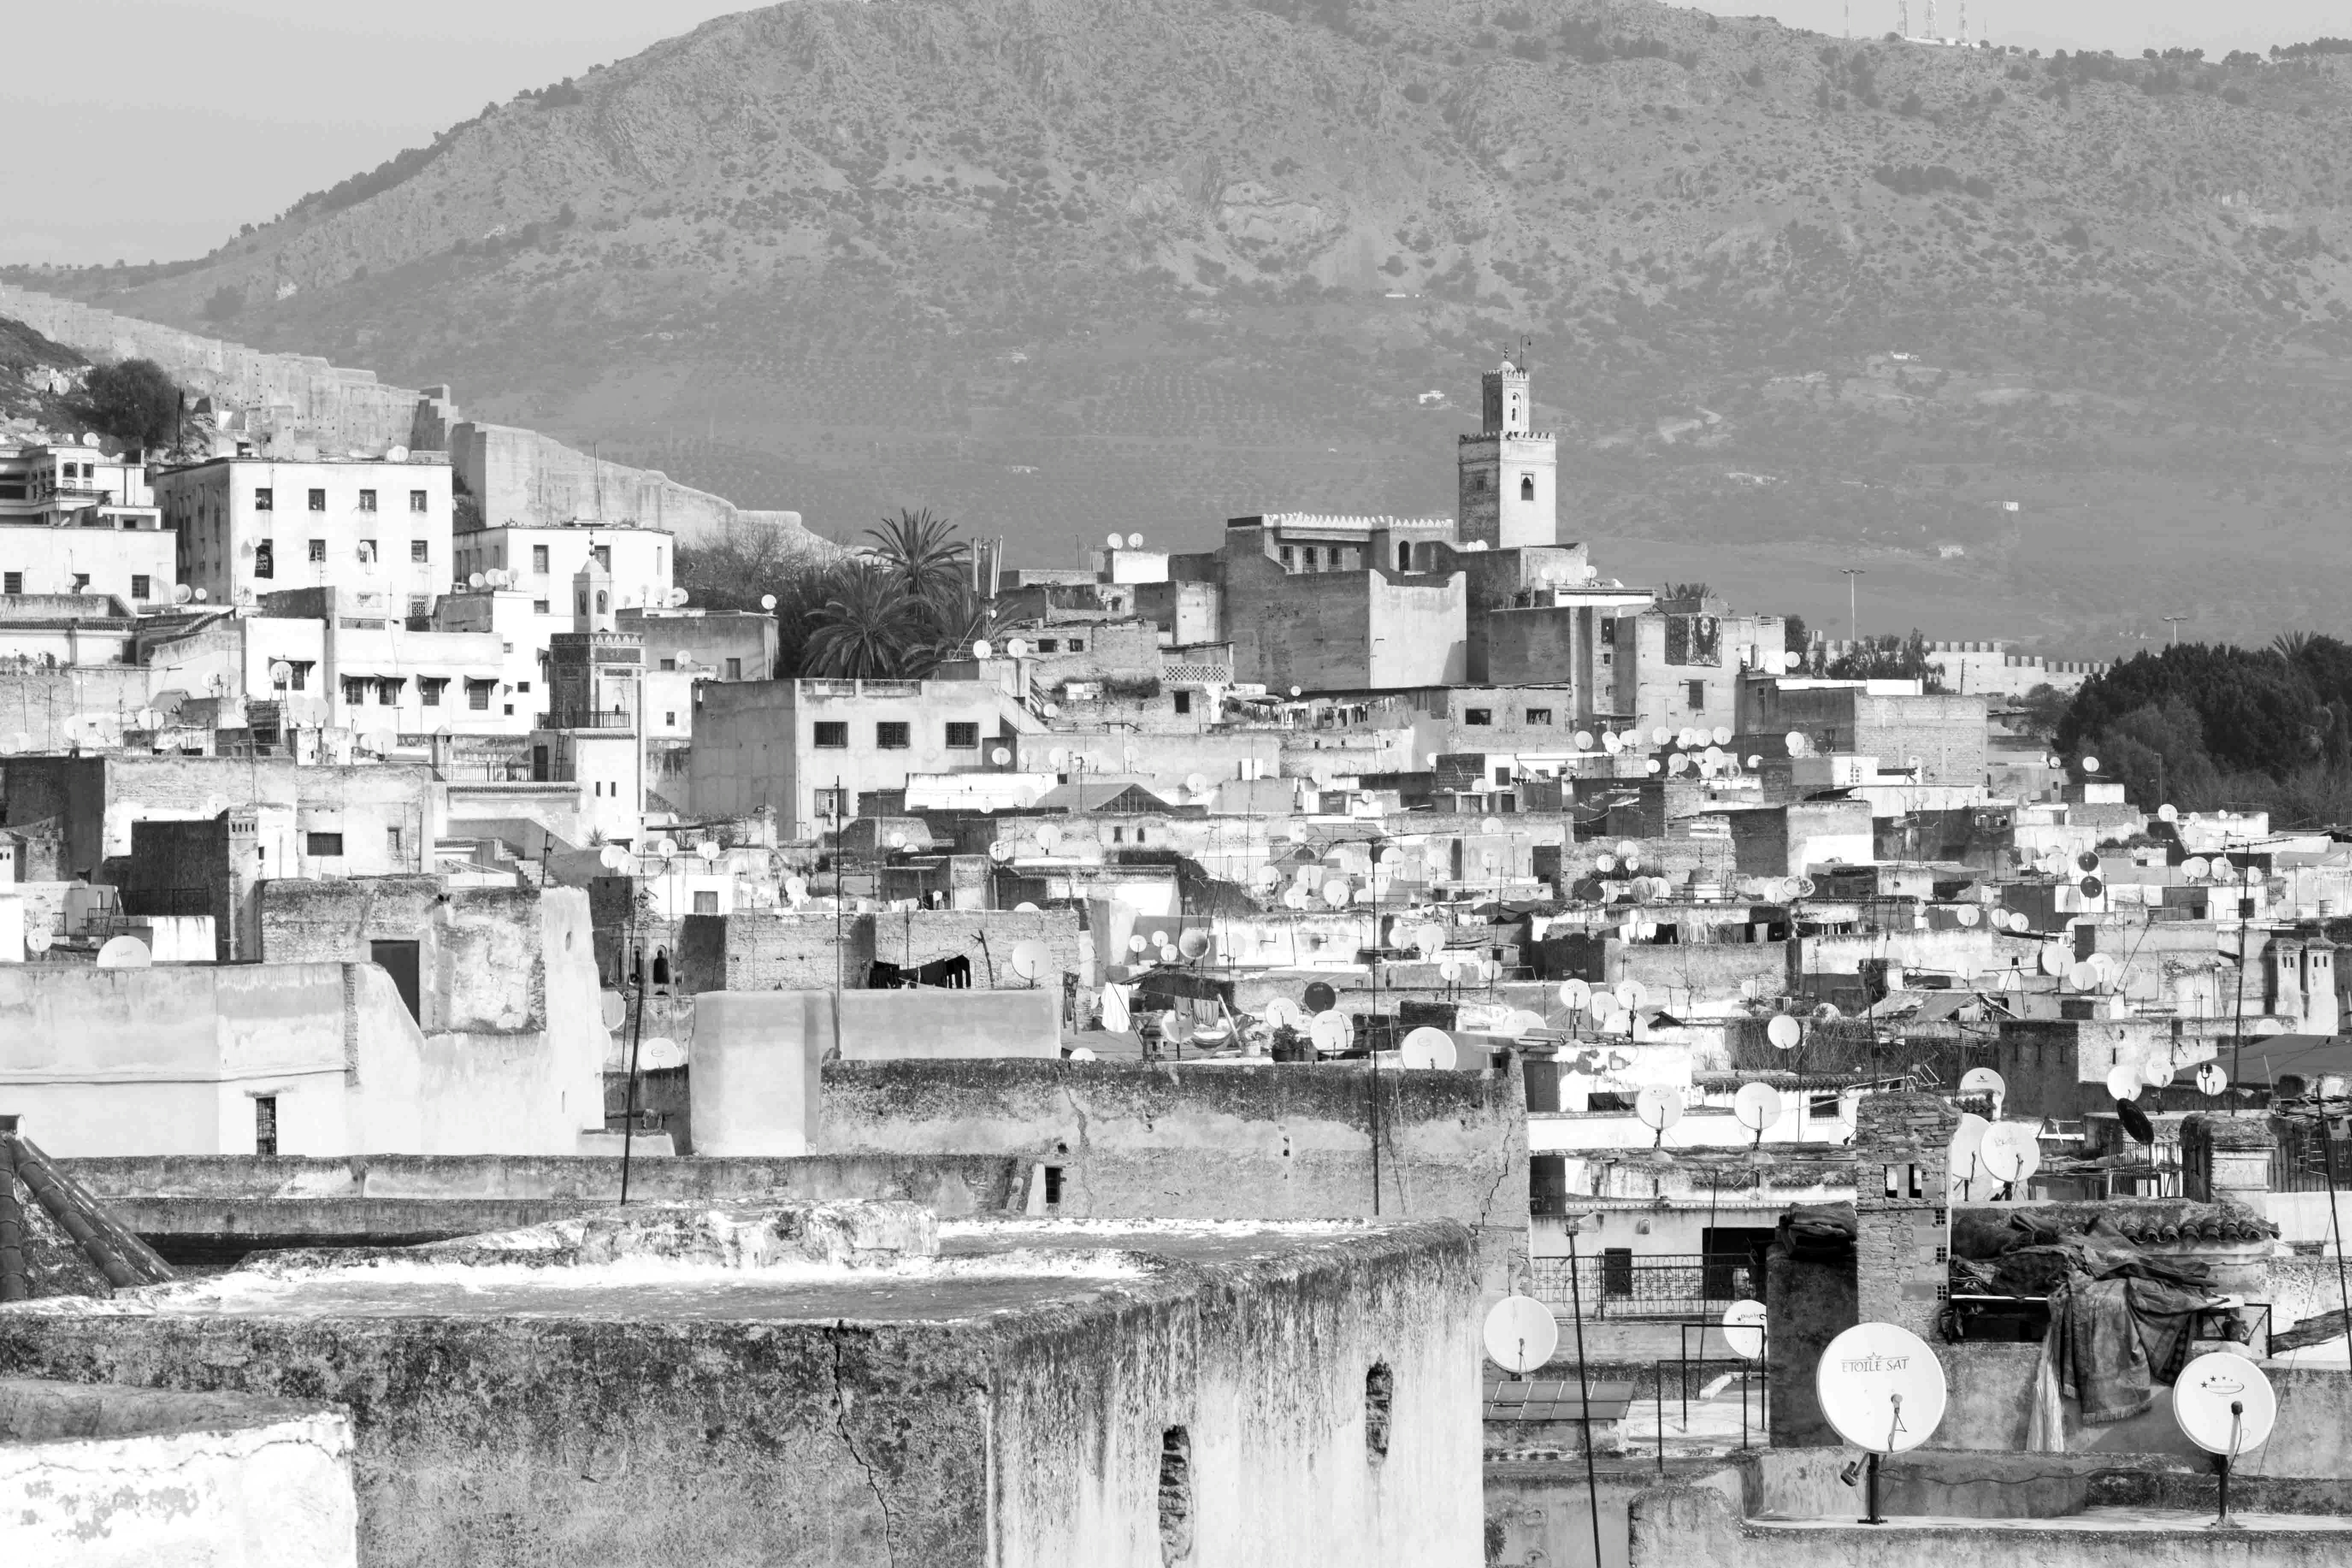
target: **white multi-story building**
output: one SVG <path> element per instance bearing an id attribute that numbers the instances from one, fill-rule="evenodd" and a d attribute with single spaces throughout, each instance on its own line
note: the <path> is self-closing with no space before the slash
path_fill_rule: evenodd
<path id="1" fill-rule="evenodd" d="M 674 581 L 675 539 L 666 529 L 580 523 L 553 526 L 500 526 L 460 532 L 454 537 L 454 582 L 468 584 L 474 574 L 508 573 L 507 586 L 526 595 L 543 628 L 538 640 L 543 647 L 547 635 L 572 630 L 575 610 L 569 598 L 572 579 L 593 558 L 610 581 L 616 608 L 666 605 Z"/>
<path id="2" fill-rule="evenodd" d="M 170 602 L 175 582 L 175 541 L 163 530 L 143 466 L 107 458 L 95 448 L 78 445 L 39 446 L 0 450 L 0 595 L 113 595 L 131 609 Z"/>
<path id="3" fill-rule="evenodd" d="M 426 453 L 405 458 L 293 461 L 235 456 L 163 470 L 154 482 L 163 522 L 178 535 L 180 579 L 220 605 L 250 605 L 262 594 L 299 588 L 331 587 L 383 596 L 392 615 L 420 623 L 453 580 L 453 474 L 444 455 Z"/>

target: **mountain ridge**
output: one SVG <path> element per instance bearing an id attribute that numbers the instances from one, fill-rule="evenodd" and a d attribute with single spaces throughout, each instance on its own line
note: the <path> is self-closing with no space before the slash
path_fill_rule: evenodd
<path id="1" fill-rule="evenodd" d="M 169 276 L 122 276 L 106 305 L 183 325 L 233 308 L 217 329 L 467 390 L 469 412 L 540 427 L 840 535 L 896 504 L 929 504 L 1011 540 L 1017 558 L 1056 558 L 1113 526 L 1199 546 L 1229 512 L 1449 510 L 1451 441 L 1482 363 L 1532 337 L 1538 401 L 1562 437 L 1564 530 L 1596 544 L 1790 571 L 1786 607 L 1843 623 L 1842 563 L 1869 562 L 1885 605 L 1942 636 L 2035 636 L 2087 652 L 2130 646 L 2159 611 L 2199 612 L 2187 631 L 2260 637 L 2283 616 L 2326 628 L 2347 618 L 2296 564 L 2328 547 L 2352 338 L 2345 211 L 2352 106 L 2339 62 L 2065 61 L 1829 38 L 1643 3 L 1478 5 L 1465 0 L 1093 8 L 1057 0 L 802 0 L 719 20 L 457 128 L 402 179 L 334 211 L 307 209 Z"/>

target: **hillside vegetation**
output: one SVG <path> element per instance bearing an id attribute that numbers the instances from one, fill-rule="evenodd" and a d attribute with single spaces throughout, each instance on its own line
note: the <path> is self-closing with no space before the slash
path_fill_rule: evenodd
<path id="1" fill-rule="evenodd" d="M 2189 634 L 2263 638 L 2282 623 L 2344 629 L 2347 615 L 2313 565 L 2337 559 L 2352 287 L 2350 60 L 2315 49 L 2276 61 L 2048 59 L 1817 36 L 1649 4 L 1178 0 L 1111 7 L 1072 0 L 808 0 L 739 15 L 506 104 L 321 194 L 194 265 L 17 277 L 132 312 L 367 366 L 410 384 L 451 379 L 471 410 L 540 426 L 754 506 L 796 506 L 820 531 L 851 535 L 903 504 L 1012 537 L 1015 559 L 1062 562 L 1113 527 L 1197 548 L 1224 515 L 1267 510 L 1451 511 L 1453 448 L 1481 367 L 1526 342 L 1547 418 L 1560 431 L 1570 536 L 1681 550 L 1743 598 L 1769 566 L 1800 585 L 1771 604 L 1843 627 L 1842 563 L 1863 563 L 1888 621 L 1941 636 L 2047 633 L 2086 653 L 2190 612 Z"/>

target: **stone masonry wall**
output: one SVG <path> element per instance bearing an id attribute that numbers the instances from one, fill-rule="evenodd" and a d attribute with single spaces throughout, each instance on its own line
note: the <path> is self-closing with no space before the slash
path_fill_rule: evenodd
<path id="1" fill-rule="evenodd" d="M 1857 1237 L 1856 1292 L 1859 1321 L 1893 1322 L 1933 1342 L 1937 1337 L 1936 1321 L 1948 1290 L 1948 1150 L 1959 1116 L 1945 1100 L 1928 1094 L 1883 1093 L 1865 1096 L 1859 1102 L 1855 1137 Z"/>

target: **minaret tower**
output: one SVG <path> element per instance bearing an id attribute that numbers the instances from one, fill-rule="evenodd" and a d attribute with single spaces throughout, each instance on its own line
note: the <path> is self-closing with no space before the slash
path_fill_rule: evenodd
<path id="1" fill-rule="evenodd" d="M 1481 432 L 1459 437 L 1457 537 L 1465 543 L 1482 542 L 1497 550 L 1558 543 L 1556 437 L 1533 431 L 1533 407 L 1528 370 L 1506 357 L 1497 370 L 1483 375 Z"/>

